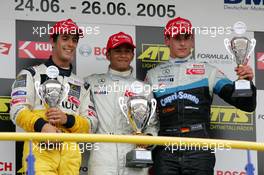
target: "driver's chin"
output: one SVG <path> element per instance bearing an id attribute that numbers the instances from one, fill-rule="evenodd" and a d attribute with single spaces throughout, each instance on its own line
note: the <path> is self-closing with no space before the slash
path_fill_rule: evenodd
<path id="1" fill-rule="evenodd" d="M 178 57 L 182 58 L 186 57 L 191 53 L 186 51 L 184 52 L 182 52 L 178 53 Z"/>
<path id="2" fill-rule="evenodd" d="M 71 61 L 71 60 L 73 56 L 74 55 L 64 55 L 63 58 L 64 61 Z"/>
<path id="3" fill-rule="evenodd" d="M 120 67 L 118 68 L 120 72 L 126 71 L 130 68 L 123 66 L 125 67 Z"/>

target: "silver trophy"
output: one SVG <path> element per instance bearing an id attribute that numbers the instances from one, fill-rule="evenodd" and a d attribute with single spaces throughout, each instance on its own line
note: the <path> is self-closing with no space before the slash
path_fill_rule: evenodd
<path id="1" fill-rule="evenodd" d="M 126 118 L 128 123 L 129 123 L 133 130 L 137 135 L 141 135 L 148 125 L 155 112 L 156 106 L 157 103 L 155 99 L 151 99 L 150 101 L 144 96 L 131 96 L 126 102 L 124 97 L 119 97 L 119 104 L 122 112 Z M 126 158 L 126 167 L 130 167 L 139 168 L 147 167 L 153 164 L 152 158 L 151 151 L 147 150 L 146 149 L 137 147 L 133 150 L 127 153 Z"/>
<path id="2" fill-rule="evenodd" d="M 65 98 L 67 98 L 68 94 L 70 88 L 68 83 L 64 84 L 64 85 L 59 82 L 59 81 L 55 79 L 59 74 L 59 71 L 57 67 L 55 66 L 49 66 L 46 72 L 47 76 L 52 79 L 50 79 L 46 81 L 42 84 L 38 81 L 35 82 L 35 89 L 37 94 L 42 101 L 46 109 L 52 107 L 58 107 Z"/>
<path id="3" fill-rule="evenodd" d="M 242 65 L 247 64 L 248 60 L 250 55 L 254 49 L 256 44 L 256 40 L 254 39 L 249 40 L 248 38 L 244 37 L 234 37 L 230 42 L 230 40 L 226 38 L 224 41 L 225 46 L 228 52 L 231 54 L 238 66 Z M 240 79 L 235 81 L 235 89 L 232 95 L 234 97 L 248 97 L 252 96 L 252 92 L 253 93 L 251 89 L 250 81 L 244 79 Z"/>
<path id="4" fill-rule="evenodd" d="M 51 78 L 41 84 L 40 83 L 39 81 L 35 81 L 35 87 L 36 93 L 41 100 L 44 105 L 45 109 L 43 112 L 49 108 L 54 107 L 58 107 L 61 103 L 68 95 L 68 94 L 70 87 L 68 83 L 64 84 L 66 85 L 61 84 L 58 80 L 54 79 L 57 78 L 59 74 L 59 71 L 57 67 L 55 66 L 50 66 L 46 69 L 46 73 L 49 78 Z M 42 142 L 41 140 L 41 145 L 47 144 L 46 145 L 46 147 L 50 146 L 45 142 Z M 60 142 L 53 142 L 53 144 L 58 144 L 62 142 Z M 46 117 L 45 120 L 47 120 Z"/>

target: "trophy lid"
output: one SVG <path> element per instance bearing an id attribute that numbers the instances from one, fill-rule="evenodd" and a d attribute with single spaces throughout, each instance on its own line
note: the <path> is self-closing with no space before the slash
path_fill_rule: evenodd
<path id="1" fill-rule="evenodd" d="M 59 69 L 55 66 L 50 66 L 46 69 L 46 73 L 48 77 L 53 79 L 57 77 L 58 77 L 59 73 Z"/>
<path id="2" fill-rule="evenodd" d="M 235 33 L 240 35 L 246 33 L 247 29 L 247 27 L 245 23 L 241 21 L 236 22 L 233 26 L 233 29 Z"/>
<path id="3" fill-rule="evenodd" d="M 134 93 L 139 94 L 143 92 L 144 90 L 144 84 L 139 81 L 136 81 L 132 83 L 130 87 L 131 87 L 131 89 Z"/>

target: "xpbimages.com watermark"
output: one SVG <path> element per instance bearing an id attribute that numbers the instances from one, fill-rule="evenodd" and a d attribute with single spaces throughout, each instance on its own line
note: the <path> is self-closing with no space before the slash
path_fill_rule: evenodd
<path id="1" fill-rule="evenodd" d="M 172 33 L 171 35 L 174 36 L 178 34 L 178 33 L 182 34 L 186 34 L 187 32 L 191 31 L 191 33 L 197 35 L 195 34 L 202 35 L 207 35 L 211 37 L 215 37 L 223 35 L 229 35 L 233 32 L 239 35 L 244 34 L 247 30 L 247 25 L 242 21 L 238 21 L 234 23 L 233 26 L 212 26 L 194 27 L 192 26 L 190 29 L 185 26 L 176 27 L 172 27 L 172 29 L 170 29 Z"/>
<path id="2" fill-rule="evenodd" d="M 212 153 L 216 153 L 216 151 L 227 151 L 231 150 L 231 146 L 229 144 L 219 143 L 187 143 L 181 140 L 177 143 L 173 143 L 169 142 L 165 144 L 165 148 L 163 148 L 167 151 L 170 151 L 171 153 L 179 151 L 209 151 Z"/>
<path id="3" fill-rule="evenodd" d="M 74 35 L 80 33 L 80 32 L 85 35 L 99 35 L 100 33 L 100 27 L 98 26 L 81 26 L 77 28 L 79 29 L 73 28 L 67 28 L 63 27 L 53 28 L 53 26 L 49 24 L 46 25 L 48 26 L 33 26 L 32 29 L 32 34 L 34 35 L 38 35 L 40 37 L 44 37 L 42 36 L 49 35 L 54 33 L 61 34 L 66 33 Z"/>
<path id="4" fill-rule="evenodd" d="M 45 142 L 35 143 L 33 141 L 32 147 L 33 145 L 33 151 L 38 151 L 41 153 L 44 151 L 59 150 L 74 151 L 78 151 L 81 153 L 85 152 L 86 149 L 86 151 L 95 150 L 99 150 L 99 145 L 98 147 L 97 143 L 85 143 L 67 142 L 59 142 L 49 141 L 49 140 Z"/>
<path id="5" fill-rule="evenodd" d="M 97 85 L 98 89 L 93 92 L 96 94 L 104 94 L 121 92 L 125 93 L 126 96 L 132 96 L 136 94 L 148 95 L 153 92 L 159 91 L 160 92 L 164 92 L 165 90 L 165 86 L 163 85 L 153 85 L 145 84 L 137 81 L 130 84 L 120 84 L 116 82 L 115 82 L 112 84 L 102 84 L 104 83 Z"/>
<path id="6" fill-rule="evenodd" d="M 230 26 L 225 26 L 227 27 L 221 26 L 212 26 L 208 27 L 204 26 L 206 27 L 191 27 L 190 31 L 191 31 L 192 34 L 199 35 L 207 35 L 211 37 L 216 37 L 220 35 L 228 35 L 232 34 L 232 27 Z M 171 30 L 171 36 L 173 37 L 179 34 L 182 34 L 191 33 L 186 30 L 189 30 L 185 27 L 183 26 L 179 26 L 181 27 L 173 27 L 169 30 Z"/>

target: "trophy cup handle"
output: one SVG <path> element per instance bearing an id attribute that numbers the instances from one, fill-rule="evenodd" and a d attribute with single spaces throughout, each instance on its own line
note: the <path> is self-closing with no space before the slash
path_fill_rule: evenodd
<path id="1" fill-rule="evenodd" d="M 70 85 L 67 83 L 65 84 L 63 90 L 64 88 L 64 95 L 61 100 L 61 102 L 65 100 L 68 96 L 68 94 L 70 90 Z"/>
<path id="2" fill-rule="evenodd" d="M 246 57 L 247 57 L 248 60 L 248 58 L 253 51 L 256 45 L 256 39 L 252 38 L 250 41 L 251 41 L 250 47 L 251 47 L 249 52 L 248 53 Z"/>
<path id="3" fill-rule="evenodd" d="M 40 84 L 40 82 L 38 81 L 36 81 L 34 85 L 35 85 L 35 88 L 37 96 L 41 99 L 42 99 L 42 97 L 40 93 L 40 87 L 41 89 Z"/>
<path id="4" fill-rule="evenodd" d="M 224 39 L 224 44 L 226 49 L 228 52 L 232 57 L 233 58 L 234 57 L 232 52 L 231 51 L 231 44 L 229 39 L 227 38 Z"/>
<path id="5" fill-rule="evenodd" d="M 156 110 L 156 107 L 157 103 L 156 99 L 152 98 L 151 101 L 151 114 L 148 121 L 147 125 L 149 125 L 150 121 L 154 114 Z"/>
<path id="6" fill-rule="evenodd" d="M 127 110 L 127 106 L 124 101 L 124 97 L 119 97 L 119 105 L 121 110 L 123 114 L 126 118 L 127 119 L 127 123 L 129 124 L 129 120 L 127 115 L 125 111 L 124 110 L 124 106 Z"/>

